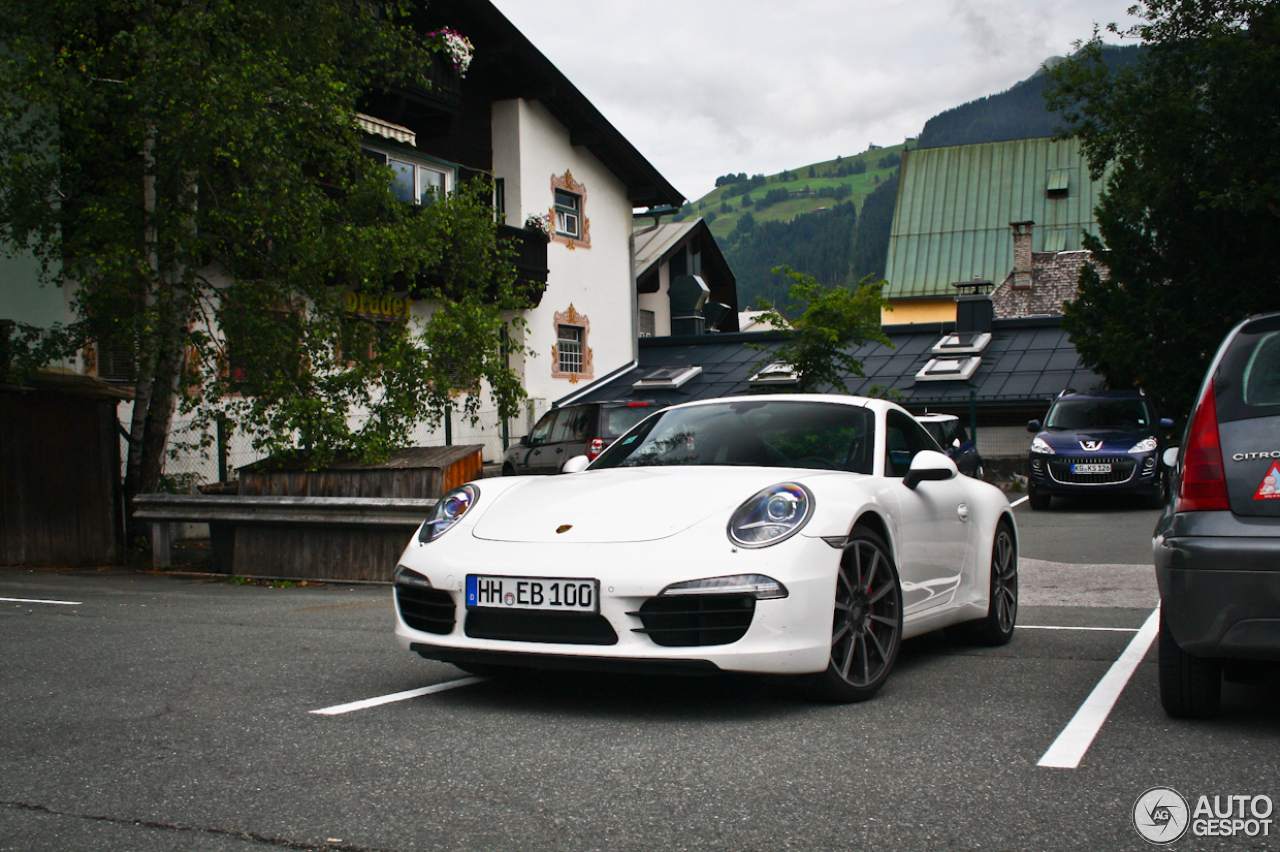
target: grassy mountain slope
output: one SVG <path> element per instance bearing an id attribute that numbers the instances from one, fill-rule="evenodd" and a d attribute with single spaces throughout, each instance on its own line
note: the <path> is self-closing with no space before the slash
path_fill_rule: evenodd
<path id="1" fill-rule="evenodd" d="M 719 238 L 727 237 L 736 227 L 743 212 L 750 211 L 757 223 L 772 221 L 787 222 L 802 214 L 832 207 L 839 201 L 852 201 L 859 210 L 869 193 L 896 172 L 897 166 L 881 168 L 879 162 L 887 157 L 897 162 L 906 146 L 900 145 L 882 148 L 873 148 L 854 156 L 830 160 L 767 176 L 767 183 L 750 190 L 753 205 L 743 206 L 744 195 L 735 194 L 732 186 L 719 187 L 685 207 L 680 218 L 707 218 L 713 234 Z M 762 209 L 756 203 L 770 190 L 784 189 L 799 193 L 807 188 L 814 194 L 790 198 Z M 835 176 L 842 166 L 851 167 L 859 160 L 867 166 L 864 173 Z M 833 190 L 842 185 L 849 187 L 849 194 L 843 198 L 817 195 L 822 188 Z M 794 176 L 794 180 L 783 180 L 783 175 Z M 815 177 L 808 177 L 812 168 Z M 728 213 L 722 206 L 729 205 Z"/>

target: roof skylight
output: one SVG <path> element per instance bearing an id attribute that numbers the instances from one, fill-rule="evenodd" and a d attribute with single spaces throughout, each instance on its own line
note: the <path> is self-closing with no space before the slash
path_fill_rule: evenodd
<path id="1" fill-rule="evenodd" d="M 665 389 L 677 389 L 703 372 L 702 366 L 668 366 L 659 368 L 646 375 L 632 385 L 633 389 L 640 390 Z"/>

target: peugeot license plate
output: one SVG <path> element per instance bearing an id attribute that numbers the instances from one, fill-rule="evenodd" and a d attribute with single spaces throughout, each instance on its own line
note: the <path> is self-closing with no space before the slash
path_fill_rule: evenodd
<path id="1" fill-rule="evenodd" d="M 1071 471 L 1076 474 L 1108 474 L 1112 472 L 1112 465 L 1109 463 L 1078 463 L 1072 465 Z"/>
<path id="2" fill-rule="evenodd" d="M 598 581 L 593 579 L 566 578 L 518 577 L 488 575 L 466 575 L 466 604 L 468 608 L 498 608 L 593 613 L 598 612 Z"/>

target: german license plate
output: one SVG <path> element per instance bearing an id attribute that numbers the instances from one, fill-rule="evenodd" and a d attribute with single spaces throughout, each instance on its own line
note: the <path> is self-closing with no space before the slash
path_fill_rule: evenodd
<path id="1" fill-rule="evenodd" d="M 466 604 L 468 608 L 494 608 L 593 613 L 598 612 L 598 581 L 593 579 L 566 578 L 518 577 L 488 575 L 466 575 Z"/>
<path id="2" fill-rule="evenodd" d="M 1072 465 L 1072 472 L 1076 474 L 1108 474 L 1112 472 L 1112 465 L 1109 463 L 1078 463 Z"/>

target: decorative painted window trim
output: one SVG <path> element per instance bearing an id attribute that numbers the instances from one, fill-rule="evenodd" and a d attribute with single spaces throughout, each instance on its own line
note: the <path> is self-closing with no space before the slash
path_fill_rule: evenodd
<path id="1" fill-rule="evenodd" d="M 551 175 L 551 185 L 553 204 L 548 210 L 553 226 L 557 223 L 557 206 L 554 202 L 555 191 L 559 190 L 578 196 L 578 205 L 579 233 L 575 235 L 561 232 L 557 224 L 551 240 L 564 245 L 571 250 L 578 248 L 590 249 L 589 218 L 585 215 L 587 199 L 586 186 L 574 180 L 571 170 L 567 169 L 563 175 Z"/>
<path id="2" fill-rule="evenodd" d="M 566 312 L 555 312 L 554 317 L 554 331 L 557 342 L 551 350 L 552 378 L 568 379 L 572 385 L 583 379 L 594 379 L 593 354 L 588 342 L 589 338 L 590 323 L 587 317 L 578 313 L 572 303 Z M 561 370 L 560 333 L 561 326 L 571 326 L 581 329 L 580 347 L 581 351 L 581 359 L 580 370 L 576 372 Z"/>

